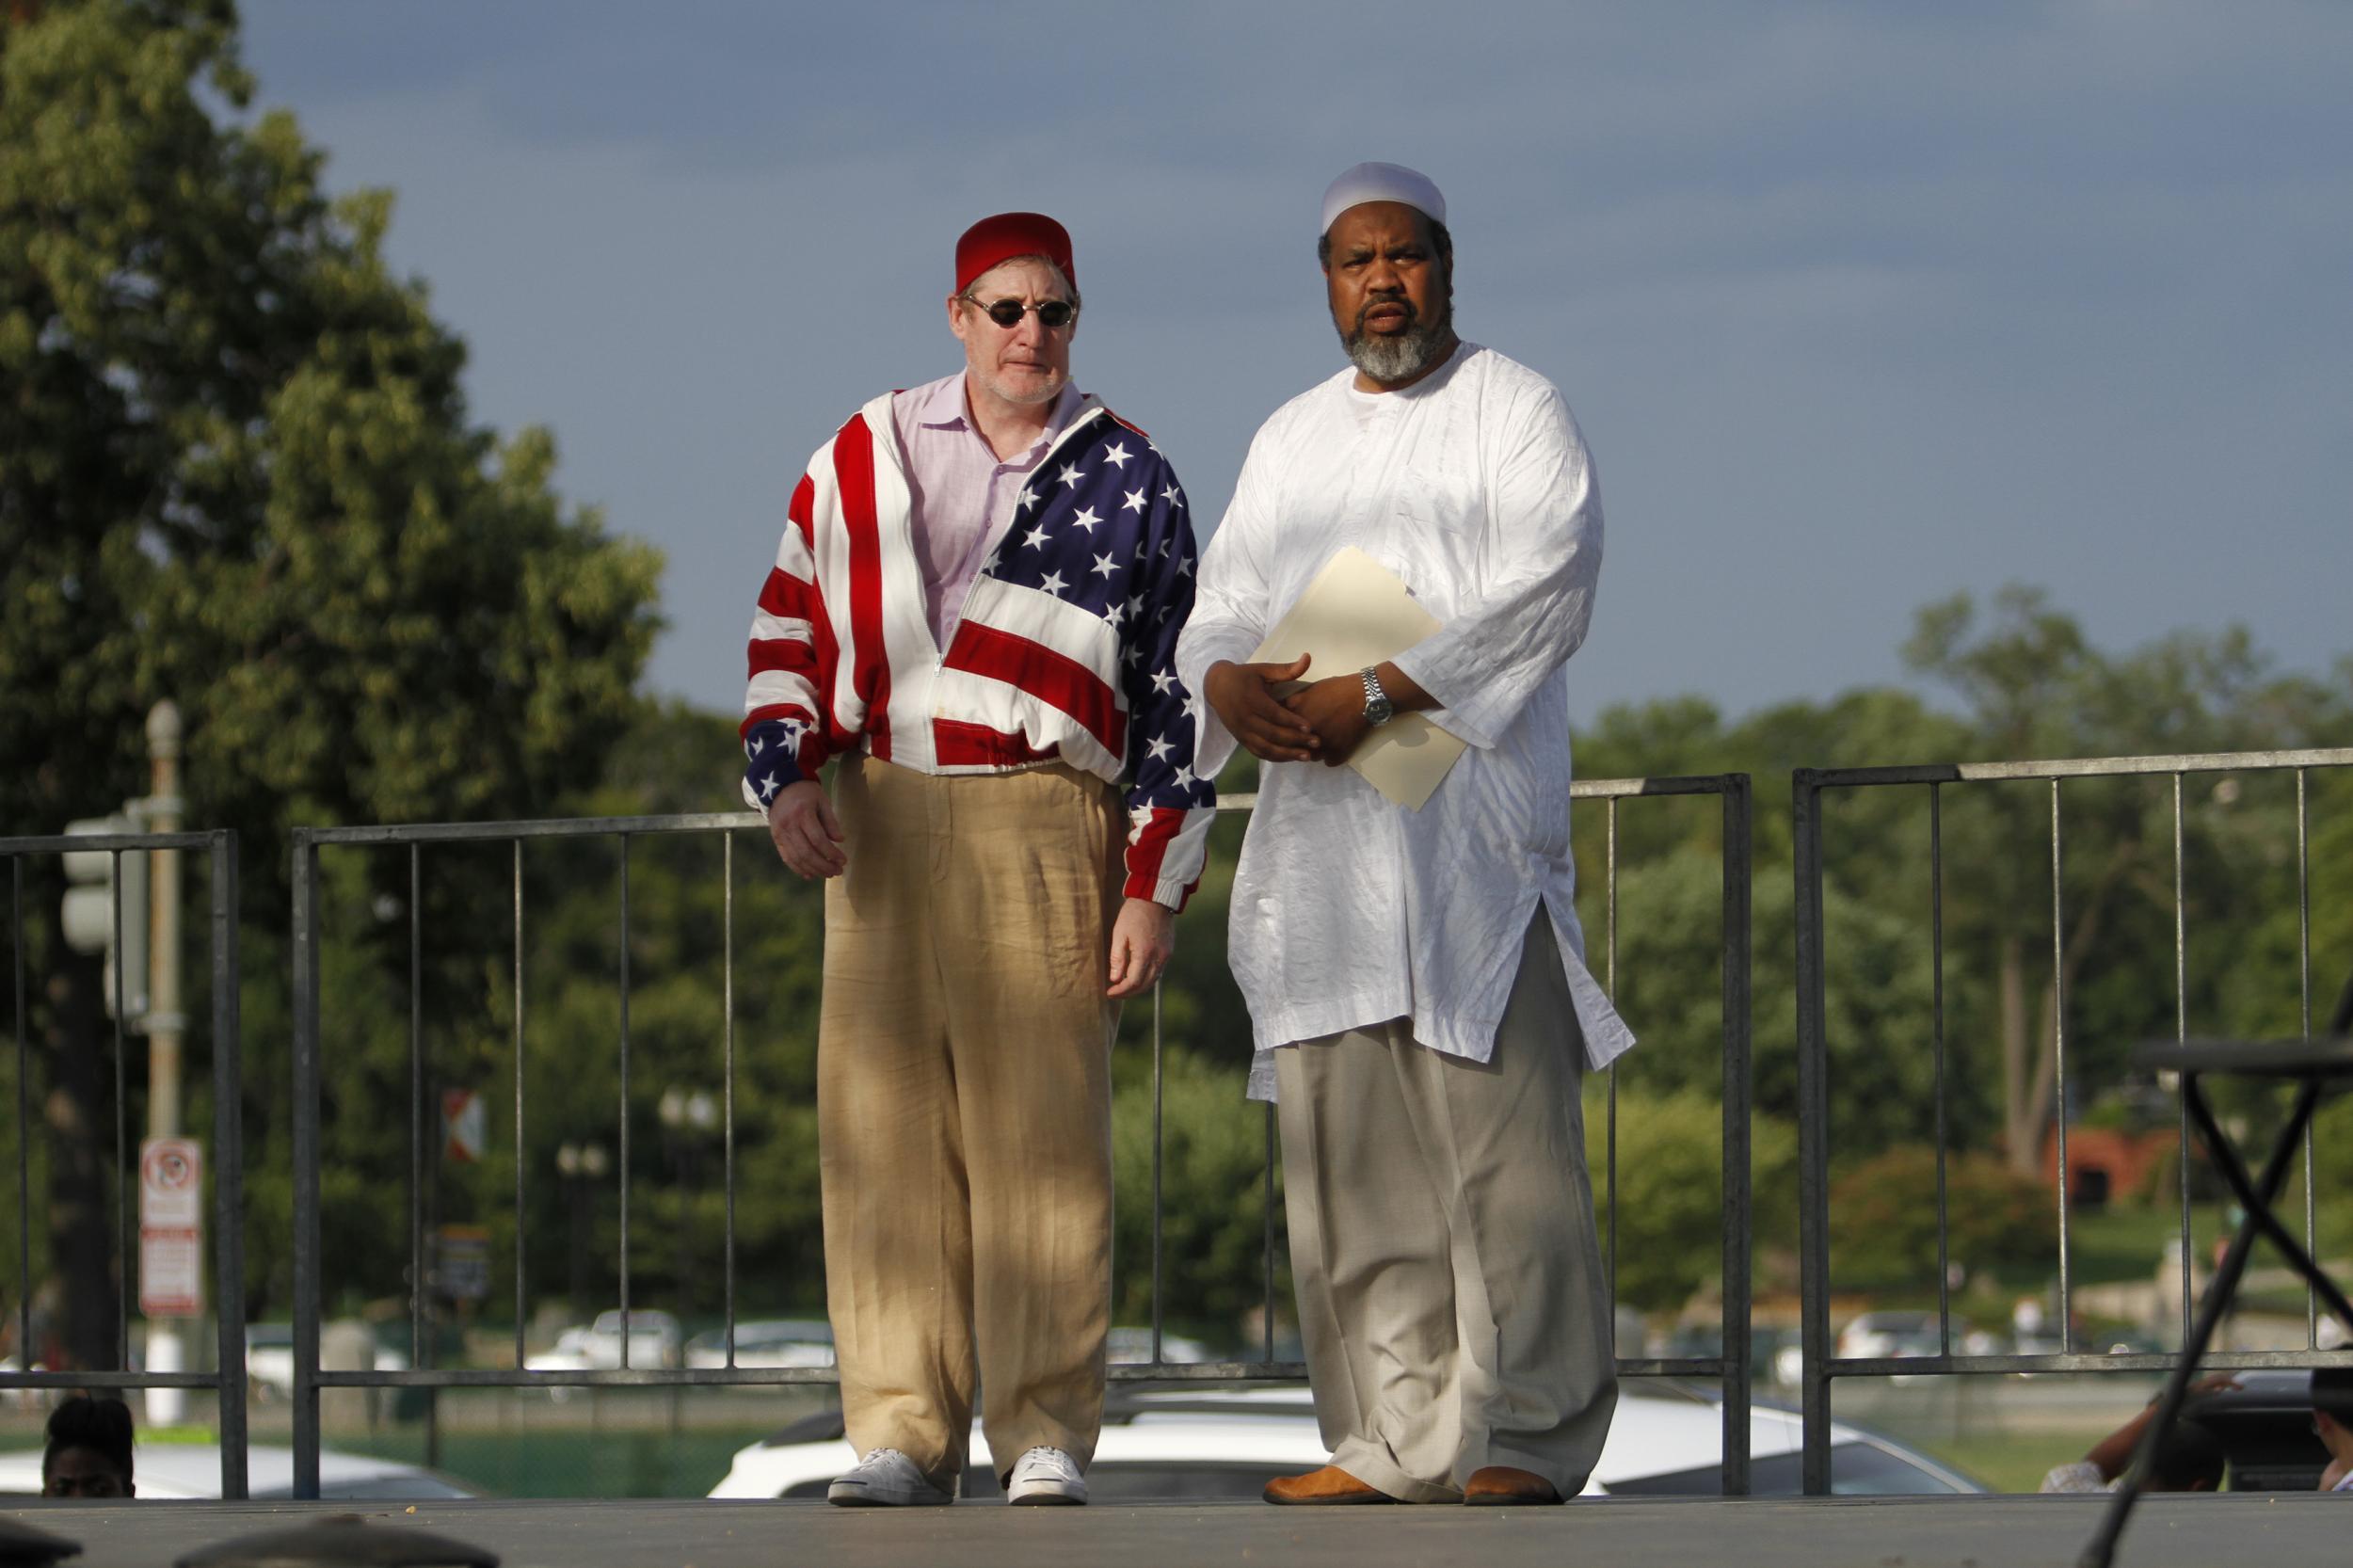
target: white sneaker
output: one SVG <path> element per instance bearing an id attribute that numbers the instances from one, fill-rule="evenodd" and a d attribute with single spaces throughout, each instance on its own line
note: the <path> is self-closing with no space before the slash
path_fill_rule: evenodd
<path id="1" fill-rule="evenodd" d="M 895 1448 L 878 1448 L 864 1455 L 855 1466 L 833 1481 L 828 1488 L 827 1502 L 851 1507 L 908 1506 L 940 1506 L 953 1503 L 955 1496 L 931 1484 L 910 1459 Z"/>
<path id="2" fill-rule="evenodd" d="M 1087 1500 L 1087 1488 L 1079 1467 L 1069 1454 L 1056 1448 L 1041 1446 L 1029 1448 L 1014 1465 L 1006 1489 L 1008 1502 L 1016 1505 L 1084 1505 Z"/>

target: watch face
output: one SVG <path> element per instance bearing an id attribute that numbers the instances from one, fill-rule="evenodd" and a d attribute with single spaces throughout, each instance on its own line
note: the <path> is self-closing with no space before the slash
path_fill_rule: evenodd
<path id="1" fill-rule="evenodd" d="M 1386 723 L 1394 715 L 1394 703 L 1385 696 L 1369 703 L 1366 710 L 1366 717 L 1371 725 L 1377 727 Z"/>

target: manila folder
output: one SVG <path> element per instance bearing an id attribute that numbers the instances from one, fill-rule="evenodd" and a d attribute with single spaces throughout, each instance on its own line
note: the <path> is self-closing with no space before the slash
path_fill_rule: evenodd
<path id="1" fill-rule="evenodd" d="M 1317 679 L 1351 673 L 1395 657 L 1439 630 L 1441 623 L 1413 600 L 1405 584 L 1362 551 L 1347 546 L 1332 558 L 1251 657 L 1254 663 L 1289 663 L 1304 652 L 1311 656 L 1310 676 Z M 1348 763 L 1392 802 L 1417 811 L 1426 803 L 1465 748 L 1465 743 L 1417 712 L 1406 712 L 1371 732 Z"/>

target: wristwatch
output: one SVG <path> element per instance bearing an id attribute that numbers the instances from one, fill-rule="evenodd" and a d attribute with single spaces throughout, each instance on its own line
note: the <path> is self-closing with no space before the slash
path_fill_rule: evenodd
<path id="1" fill-rule="evenodd" d="M 1396 710 L 1393 701 L 1383 690 L 1376 673 L 1376 666 L 1367 666 L 1359 672 L 1366 694 L 1364 715 L 1369 725 L 1377 728 L 1388 722 L 1395 714 Z"/>

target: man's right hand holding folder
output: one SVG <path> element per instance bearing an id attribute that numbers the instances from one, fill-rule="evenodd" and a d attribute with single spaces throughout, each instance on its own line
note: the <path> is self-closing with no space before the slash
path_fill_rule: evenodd
<path id="1" fill-rule="evenodd" d="M 1218 662 L 1204 675 L 1205 696 L 1239 743 L 1263 761 L 1323 760 L 1329 766 L 1345 765 L 1373 728 L 1367 714 L 1369 694 L 1360 671 L 1302 683 L 1312 658 L 1305 654 L 1288 664 Z M 1435 706 L 1432 696 L 1389 661 L 1372 667 L 1381 690 L 1398 712 L 1423 711 Z"/>

